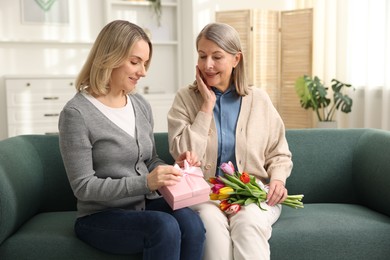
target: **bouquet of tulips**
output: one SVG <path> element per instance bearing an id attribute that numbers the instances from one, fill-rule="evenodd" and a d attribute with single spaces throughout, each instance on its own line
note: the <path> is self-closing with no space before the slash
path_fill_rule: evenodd
<path id="1" fill-rule="evenodd" d="M 262 210 L 267 210 L 261 207 L 261 203 L 266 201 L 268 186 L 265 186 L 261 181 L 257 182 L 254 176 L 252 176 L 245 172 L 241 173 L 235 170 L 232 162 L 227 163 L 221 163 L 220 169 L 224 172 L 225 176 L 219 176 L 215 178 L 210 178 L 209 181 L 213 186 L 211 190 L 210 199 L 213 200 L 220 200 L 220 209 L 228 214 L 236 213 L 240 210 L 242 205 L 248 205 L 255 202 Z M 302 201 L 304 195 L 288 195 L 287 199 L 281 204 L 295 208 L 304 208 Z"/>

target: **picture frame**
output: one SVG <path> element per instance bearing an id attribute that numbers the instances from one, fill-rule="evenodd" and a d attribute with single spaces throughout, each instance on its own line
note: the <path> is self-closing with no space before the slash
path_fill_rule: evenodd
<path id="1" fill-rule="evenodd" d="M 69 0 L 21 0 L 21 24 L 53 24 L 64 25 L 69 24 Z"/>

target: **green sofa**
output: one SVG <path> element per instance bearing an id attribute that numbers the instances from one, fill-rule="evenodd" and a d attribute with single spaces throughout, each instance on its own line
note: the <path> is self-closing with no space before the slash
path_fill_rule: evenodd
<path id="1" fill-rule="evenodd" d="M 284 207 L 280 218 L 274 226 L 270 243 L 272 260 L 283 259 L 315 260 L 328 259 L 390 259 L 390 132 L 371 129 L 304 129 L 287 131 L 287 137 L 293 156 L 294 165 L 292 174 L 286 183 L 290 194 L 304 194 L 305 209 L 295 209 Z M 73 225 L 75 218 L 76 203 L 68 183 L 58 146 L 58 136 L 29 135 L 10 138 L 0 141 L 0 260 L 43 259 L 143 259 L 141 254 L 132 256 L 108 255 L 93 248 L 77 239 L 73 231 Z M 166 132 L 155 134 L 158 153 L 167 163 L 173 163 L 168 151 Z"/>

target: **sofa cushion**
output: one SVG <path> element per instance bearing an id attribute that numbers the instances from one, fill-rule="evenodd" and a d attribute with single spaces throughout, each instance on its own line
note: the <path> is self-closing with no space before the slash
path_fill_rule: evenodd
<path id="1" fill-rule="evenodd" d="M 281 217 L 274 225 L 272 236 L 270 240 L 271 252 L 271 259 L 298 259 L 302 260 L 309 259 L 321 260 L 336 259 L 383 259 L 384 255 L 390 256 L 390 249 L 389 245 L 390 237 L 390 218 L 363 206 L 352 204 L 343 204 L 317 203 L 315 204 L 305 204 L 305 209 L 294 209 L 287 207 L 283 207 Z M 283 256 L 288 256 L 288 258 L 283 258 Z"/>
<path id="2" fill-rule="evenodd" d="M 0 248 L 0 259 L 45 259 L 41 256 L 50 256 L 47 259 L 106 259 L 142 259 L 142 255 L 127 256 L 119 255 L 107 254 L 91 247 L 77 238 L 73 230 L 76 214 L 75 210 L 66 212 L 55 212 L 41 213 L 33 217 L 18 230 L 15 234 L 4 241 Z"/>

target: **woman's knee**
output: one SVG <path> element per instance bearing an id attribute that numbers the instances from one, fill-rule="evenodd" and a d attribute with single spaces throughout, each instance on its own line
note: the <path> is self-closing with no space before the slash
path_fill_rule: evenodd
<path id="1" fill-rule="evenodd" d="M 160 232 L 166 240 L 167 236 L 174 238 L 172 239 L 177 239 L 178 235 L 180 237 L 181 233 L 178 221 L 171 215 L 167 213 L 159 212 L 155 212 L 157 213 L 154 220 L 152 221 L 151 225 L 155 228 L 156 232 Z"/>
<path id="2" fill-rule="evenodd" d="M 189 235 L 200 240 L 204 240 L 205 232 L 205 228 L 203 223 L 199 215 L 191 209 L 189 208 L 184 208 L 174 212 L 173 216 L 174 216 L 179 224 L 181 231 L 183 236 L 187 236 Z"/>
<path id="3" fill-rule="evenodd" d="M 216 225 L 222 224 L 220 225 L 227 226 L 228 224 L 228 220 L 226 215 L 219 209 L 218 204 L 217 205 L 214 201 L 210 201 L 205 203 L 200 204 L 193 208 L 199 215 L 205 225 Z"/>
<path id="4" fill-rule="evenodd" d="M 272 229 L 272 225 L 268 219 L 270 217 L 268 212 L 261 211 L 261 209 L 247 210 L 246 206 L 245 209 L 230 217 L 230 225 L 232 233 L 236 233 L 255 232 L 261 234 L 266 237 L 270 236 L 270 233 Z M 249 206 L 255 206 L 254 204 Z"/>

